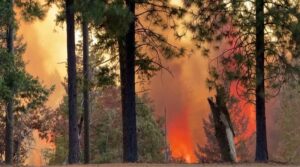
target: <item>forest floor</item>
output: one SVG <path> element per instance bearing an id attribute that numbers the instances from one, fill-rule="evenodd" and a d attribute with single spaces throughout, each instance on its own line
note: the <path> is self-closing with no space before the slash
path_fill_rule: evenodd
<path id="1" fill-rule="evenodd" d="M 298 165 L 287 164 L 269 163 L 246 163 L 228 164 L 187 164 L 137 164 L 125 164 L 119 163 L 121 164 L 104 164 L 86 165 L 71 165 L 71 167 L 262 167 L 285 166 L 296 166 Z"/>

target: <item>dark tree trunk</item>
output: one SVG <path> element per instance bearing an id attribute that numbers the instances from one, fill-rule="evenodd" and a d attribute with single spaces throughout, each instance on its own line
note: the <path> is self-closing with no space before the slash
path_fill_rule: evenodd
<path id="1" fill-rule="evenodd" d="M 83 44 L 83 73 L 84 77 L 83 94 L 83 103 L 84 123 L 84 163 L 87 164 L 89 163 L 90 159 L 90 153 L 89 134 L 89 125 L 90 121 L 89 114 L 89 36 L 88 25 L 86 21 L 83 21 L 82 24 Z"/>
<path id="2" fill-rule="evenodd" d="M 256 155 L 255 160 L 259 162 L 264 162 L 268 161 L 267 139 L 266 132 L 266 128 L 265 105 L 265 96 L 264 73 L 264 44 L 265 46 L 264 39 L 264 0 L 256 0 L 256 133 L 257 131 L 256 140 Z"/>
<path id="3" fill-rule="evenodd" d="M 136 121 L 136 117 L 135 94 L 135 22 L 133 19 L 129 26 L 129 30 L 124 38 L 119 40 L 120 60 L 121 89 L 122 107 L 123 134 L 123 162 L 136 162 L 138 158 L 137 155 L 137 142 Z M 132 0 L 126 0 L 126 4 L 128 8 L 134 16 L 135 12 L 135 2 Z"/>
<path id="4" fill-rule="evenodd" d="M 75 38 L 74 17 L 74 8 L 73 10 L 74 1 L 72 0 L 66 0 L 66 8 L 67 42 L 67 58 L 68 64 L 67 68 L 68 74 L 68 96 L 69 118 L 69 151 L 68 160 L 69 164 L 71 164 L 78 163 L 80 154 L 79 153 L 79 141 L 77 121 L 77 102 L 76 81 L 76 65 L 75 44 Z"/>
<path id="5" fill-rule="evenodd" d="M 6 130 L 5 145 L 6 143 L 5 152 L 5 163 L 9 165 L 12 165 L 13 163 L 13 121 L 13 102 L 11 99 L 8 103 L 7 101 L 6 116 Z"/>
<path id="6" fill-rule="evenodd" d="M 7 101 L 6 112 L 6 117 L 5 144 L 5 163 L 9 165 L 12 165 L 13 163 L 13 94 L 11 98 L 10 96 L 10 100 Z M 14 0 L 10 0 L 10 10 L 12 13 L 11 17 L 9 21 L 7 32 L 7 50 L 13 57 L 14 51 L 14 21 L 13 8 Z M 12 90 L 13 92 L 13 88 L 11 88 Z"/>

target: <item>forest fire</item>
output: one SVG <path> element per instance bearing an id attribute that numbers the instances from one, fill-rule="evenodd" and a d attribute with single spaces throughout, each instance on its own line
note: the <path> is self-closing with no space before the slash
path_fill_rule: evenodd
<path id="1" fill-rule="evenodd" d="M 151 92 L 149 92 L 151 98 L 156 99 L 154 102 L 154 109 L 157 114 L 164 117 L 163 111 L 167 111 L 167 136 L 172 155 L 176 159 L 185 161 L 188 163 L 196 163 L 198 161 L 195 155 L 195 149 L 197 144 L 201 145 L 205 143 L 205 138 L 202 125 L 202 120 L 206 118 L 209 112 L 209 106 L 208 108 L 207 98 L 210 94 L 205 84 L 205 80 L 207 76 L 207 72 L 198 73 L 204 69 L 207 65 L 206 60 L 200 56 L 196 56 L 185 57 L 175 60 L 165 62 L 165 66 L 169 68 L 173 72 L 174 77 L 167 73 L 159 74 L 153 78 L 151 84 L 150 83 Z M 202 96 L 198 96 L 200 92 Z M 193 77 L 197 75 L 199 77 Z"/>
<path id="2" fill-rule="evenodd" d="M 27 62 L 26 69 L 31 75 L 38 77 L 42 82 L 48 86 L 55 85 L 55 90 L 52 95 L 51 95 L 47 104 L 49 107 L 53 107 L 53 109 L 59 105 L 65 92 L 64 88 L 61 84 L 66 74 L 66 71 L 64 63 L 66 60 L 66 50 L 64 46 L 66 42 L 64 29 L 57 27 L 54 21 L 56 16 L 56 9 L 52 7 L 48 12 L 47 16 L 44 21 L 39 21 L 29 24 L 22 22 L 18 34 L 24 36 L 24 41 L 27 45 L 27 48 L 23 58 Z M 28 158 L 25 163 L 30 166 L 42 166 L 46 164 L 46 162 L 43 156 L 43 151 L 46 149 L 53 149 L 55 146 L 45 140 L 41 140 L 38 136 L 38 132 L 34 131 L 33 135 L 35 140 L 32 148 L 29 153 Z"/>
<path id="3" fill-rule="evenodd" d="M 300 163 L 299 137 L 294 137 L 299 134 L 298 123 L 298 103 L 293 99 L 298 99 L 300 90 L 297 84 L 300 79 L 300 41 L 298 37 L 300 21 L 300 6 L 293 2 L 255 0 L 256 3 L 218 0 L 214 2 L 208 0 L 200 3 L 196 0 L 136 1 L 86 1 L 64 0 L 35 0 L 21 1 L 8 0 L 0 2 L 0 55 L 1 61 L 0 92 L 2 108 L 0 127 L 4 130 L 1 134 L 0 164 L 37 166 L 69 164 L 112 163 L 153 163 L 170 165 L 179 163 L 198 164 L 216 163 L 220 166 L 227 162 L 238 163 Z"/>
<path id="4" fill-rule="evenodd" d="M 174 78 L 167 74 L 164 75 L 164 79 L 168 87 L 161 92 L 161 77 L 159 73 L 154 79 L 151 86 L 154 90 L 150 92 L 152 99 L 158 99 L 154 101 L 155 109 L 156 113 L 162 113 L 164 106 L 167 105 L 167 137 L 173 158 L 183 159 L 186 163 L 196 163 L 197 159 L 195 153 L 196 144 L 204 144 L 206 140 L 203 131 L 202 120 L 207 118 L 207 116 L 210 112 L 206 98 L 212 96 L 209 92 L 205 84 L 205 80 L 208 75 L 207 72 L 207 61 L 199 55 L 195 56 L 182 58 L 171 62 L 167 62 L 165 66 L 169 66 L 174 75 Z M 249 120 L 247 131 L 244 135 L 240 136 L 241 139 L 249 138 L 255 131 L 255 115 L 253 105 L 248 104 L 244 101 L 240 101 L 240 106 L 243 106 L 243 112 L 247 113 Z M 40 77 L 47 83 L 52 83 L 46 79 L 53 74 L 47 72 L 56 69 L 42 66 L 38 71 L 35 64 L 29 62 L 28 66 L 28 70 L 32 73 Z M 57 94 L 53 96 L 51 104 L 57 104 L 57 100 L 62 97 L 63 88 L 59 85 L 62 80 L 62 76 L 59 77 L 56 77 L 58 89 L 56 89 Z M 27 40 L 29 50 L 26 53 L 30 62 L 34 62 L 35 58 L 43 59 L 43 62 L 50 61 L 45 57 L 36 57 L 34 53 L 29 59 L 29 52 L 37 51 L 39 48 L 34 48 L 30 49 L 32 45 L 32 40 Z M 36 164 L 36 162 L 40 162 L 40 154 L 36 150 L 30 160 L 32 164 Z M 64 58 L 58 58 L 55 63 L 60 71 L 57 75 L 66 73 L 61 69 L 62 65 L 57 63 L 62 62 Z M 22 30 L 22 32 L 26 37 L 38 35 L 31 31 Z M 36 144 L 46 147 L 47 143 L 42 141 Z M 46 55 L 51 53 L 51 51 L 44 50 Z M 174 93 L 176 89 L 179 93 L 178 94 Z M 200 97 L 198 92 L 202 92 Z M 166 100 L 158 100 L 162 98 Z"/>
<path id="5" fill-rule="evenodd" d="M 255 118 L 255 109 L 253 104 L 249 102 L 244 98 L 239 96 L 238 91 L 242 90 L 243 88 L 239 85 L 237 85 L 237 82 L 233 82 L 230 88 L 230 95 L 238 99 L 238 107 L 245 116 L 247 120 L 247 124 L 246 129 L 241 135 L 236 137 L 235 140 L 237 142 L 242 140 L 246 140 L 250 138 L 256 131 Z M 240 115 L 231 114 L 231 118 L 232 116 L 234 121 L 235 117 L 237 117 Z"/>
<path id="6" fill-rule="evenodd" d="M 194 148 L 194 144 L 192 136 L 190 129 L 190 127 L 188 127 L 187 112 L 183 111 L 180 116 L 176 117 L 172 122 L 168 124 L 168 139 L 171 150 L 172 156 L 175 158 L 180 158 L 184 160 L 188 163 L 193 163 L 197 162 L 197 160 L 195 156 Z"/>
<path id="7" fill-rule="evenodd" d="M 242 104 L 242 106 L 244 106 L 242 110 L 243 110 L 243 111 L 248 117 L 248 122 L 249 120 L 246 131 L 241 136 L 236 139 L 237 141 L 240 140 L 245 140 L 249 138 L 256 132 L 255 115 L 255 109 L 253 105 L 251 104 Z"/>
<path id="8" fill-rule="evenodd" d="M 152 99 L 155 99 L 154 104 L 155 112 L 161 115 L 162 111 L 167 107 L 167 137 L 173 158 L 183 159 L 186 163 L 196 163 L 197 159 L 195 155 L 195 149 L 197 144 L 205 144 L 206 140 L 203 130 L 202 120 L 206 119 L 210 112 L 206 98 L 214 95 L 208 91 L 205 81 L 208 76 L 208 72 L 207 59 L 196 54 L 190 57 L 185 57 L 175 60 L 164 62 L 169 67 L 175 77 L 165 73 L 162 80 L 162 74 L 159 73 L 154 77 L 150 86 L 152 90 L 149 93 Z M 61 99 L 64 93 L 64 88 L 60 85 L 66 73 L 64 64 L 58 64 L 65 61 L 65 37 L 64 30 L 55 33 L 51 33 L 55 28 L 54 17 L 55 19 L 55 9 L 51 9 L 45 21 L 36 23 L 32 25 L 21 25 L 20 34 L 23 34 L 26 40 L 28 48 L 25 55 L 25 59 L 30 61 L 27 66 L 27 70 L 34 75 L 39 77 L 48 85 L 56 83 L 56 91 L 50 100 L 49 105 L 56 106 Z M 249 120 L 247 132 L 239 138 L 249 138 L 255 131 L 255 115 L 253 105 L 248 105 L 245 101 L 241 101 L 239 105 L 242 106 L 243 110 L 248 116 Z M 36 165 L 36 161 L 40 163 L 41 154 L 36 152 L 42 150 L 35 150 L 31 156 L 29 165 Z M 47 27 L 49 33 L 34 31 L 31 30 L 38 27 Z M 37 145 L 43 145 L 43 148 L 52 147 L 52 145 L 43 141 L 37 141 Z M 188 40 L 183 43 L 187 46 L 192 43 Z M 47 43 L 39 42 L 44 39 L 48 39 Z M 163 79 L 166 84 L 161 84 Z M 48 47 L 49 44 L 54 46 Z"/>

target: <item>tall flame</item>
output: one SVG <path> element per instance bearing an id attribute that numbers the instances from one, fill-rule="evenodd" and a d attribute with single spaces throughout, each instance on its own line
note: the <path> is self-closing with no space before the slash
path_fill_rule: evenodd
<path id="1" fill-rule="evenodd" d="M 250 103 L 244 98 L 239 96 L 237 92 L 244 89 L 241 85 L 237 85 L 237 82 L 233 82 L 230 88 L 230 95 L 233 97 L 238 98 L 238 106 L 241 111 L 245 116 L 248 121 L 247 120 L 247 125 L 246 129 L 241 135 L 236 137 L 235 140 L 237 142 L 242 140 L 245 141 L 245 140 L 250 138 L 256 131 L 256 124 L 255 120 L 256 120 L 255 112 L 255 108 L 254 104 Z M 237 117 L 237 115 L 231 114 L 231 117 Z"/>

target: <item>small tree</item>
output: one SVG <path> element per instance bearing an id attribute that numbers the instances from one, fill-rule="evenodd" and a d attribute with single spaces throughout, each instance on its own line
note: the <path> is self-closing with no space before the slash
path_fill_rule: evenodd
<path id="1" fill-rule="evenodd" d="M 120 89 L 113 86 L 109 86 L 105 88 L 93 88 L 92 95 L 94 98 L 90 100 L 91 108 L 91 132 L 90 136 L 91 144 L 91 163 L 105 163 L 122 162 L 122 129 L 121 118 L 122 120 Z M 139 149 L 140 161 L 143 162 L 163 162 L 164 158 L 163 150 L 164 148 L 164 138 L 162 128 L 163 122 L 154 118 L 151 107 L 146 102 L 148 98 L 142 97 L 137 100 L 137 112 L 138 146 L 143 149 Z M 65 133 L 67 128 L 62 129 L 57 127 L 66 127 L 63 125 L 67 125 L 67 118 L 66 97 L 57 111 L 55 128 L 53 127 L 55 135 L 54 140 L 56 147 L 55 152 L 50 157 L 50 164 L 60 164 L 65 161 L 67 154 L 67 147 L 68 147 Z"/>

